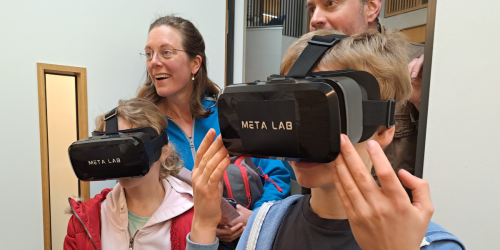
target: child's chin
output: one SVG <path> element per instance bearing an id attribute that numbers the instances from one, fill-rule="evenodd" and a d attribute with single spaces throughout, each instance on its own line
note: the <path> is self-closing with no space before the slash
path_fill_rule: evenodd
<path id="1" fill-rule="evenodd" d="M 315 181 L 315 178 L 308 177 L 302 176 L 304 177 L 298 176 L 296 174 L 297 181 L 301 187 L 308 188 L 315 188 L 319 186 L 321 185 Z"/>

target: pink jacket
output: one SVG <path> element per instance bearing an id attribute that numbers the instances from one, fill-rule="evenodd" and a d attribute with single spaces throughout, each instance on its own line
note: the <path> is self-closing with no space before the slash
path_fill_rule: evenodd
<path id="1" fill-rule="evenodd" d="M 101 245 L 103 250 L 120 249 L 134 249 L 138 250 L 145 249 L 172 249 L 170 238 L 171 231 L 172 219 L 180 215 L 193 208 L 193 192 L 191 187 L 173 176 L 163 180 L 165 192 L 165 197 L 163 202 L 144 227 L 137 232 L 135 236 L 131 237 L 128 230 L 128 211 L 123 189 L 118 183 L 101 204 Z"/>

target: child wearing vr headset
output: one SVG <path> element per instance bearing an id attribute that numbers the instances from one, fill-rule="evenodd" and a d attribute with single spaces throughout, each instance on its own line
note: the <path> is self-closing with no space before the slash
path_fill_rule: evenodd
<path id="1" fill-rule="evenodd" d="M 190 231 L 193 212 L 193 204 L 192 188 L 187 184 L 174 177 L 179 171 L 183 164 L 174 147 L 168 143 L 168 139 L 158 146 L 161 153 L 158 160 L 151 165 L 148 172 L 144 176 L 135 178 L 117 178 L 118 182 L 113 189 L 106 189 L 92 199 L 83 202 L 70 199 L 70 213 L 73 214 L 69 222 L 64 244 L 64 249 L 132 249 L 138 248 L 147 249 L 184 249 L 186 245 L 186 235 Z M 167 120 L 161 111 L 152 103 L 143 99 L 136 98 L 128 100 L 121 100 L 114 114 L 117 118 L 117 129 L 121 134 L 134 132 L 130 129 L 145 127 L 154 129 L 158 138 L 167 126 Z M 107 131 L 106 126 L 109 116 L 104 114 L 96 117 L 96 131 Z M 107 165 L 98 166 L 104 169 L 110 166 L 111 160 L 106 159 Z"/>
<path id="2" fill-rule="evenodd" d="M 328 163 L 290 162 L 300 185 L 311 189 L 311 195 L 296 195 L 280 201 L 266 203 L 251 216 L 236 249 L 399 249 L 466 249 L 460 240 L 430 220 L 434 211 L 427 182 L 412 175 L 404 170 L 398 172 L 399 180 L 381 148 L 387 145 L 393 140 L 395 126 L 379 126 L 375 133 L 366 141 L 352 143 L 348 136 L 341 134 L 340 139 L 340 152 L 334 161 Z M 393 99 L 399 102 L 408 99 L 411 94 L 410 76 L 406 67 L 407 53 L 405 36 L 398 32 L 387 32 L 383 35 L 375 30 L 344 38 L 327 50 L 315 67 L 313 72 L 353 69 L 369 72 L 377 79 L 380 89 L 380 99 L 384 101 Z M 215 229 L 220 219 L 219 201 L 221 192 L 220 178 L 229 161 L 223 140 L 220 136 L 215 139 L 215 131 L 210 131 L 200 146 L 192 174 L 195 208 L 192 230 L 189 236 L 187 249 L 216 249 L 218 240 L 215 236 Z M 289 48 L 282 63 L 281 74 L 287 74 L 314 36 L 324 36 L 341 33 L 334 31 L 320 30 L 306 34 Z M 379 187 L 369 172 L 373 166 L 378 175 L 382 187 Z M 413 203 L 409 198 L 402 185 L 412 189 Z"/>

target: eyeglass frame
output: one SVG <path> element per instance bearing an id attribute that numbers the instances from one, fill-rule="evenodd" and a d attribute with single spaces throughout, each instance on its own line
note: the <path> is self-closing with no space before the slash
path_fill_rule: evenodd
<path id="1" fill-rule="evenodd" d="M 146 57 L 146 61 L 150 61 L 155 57 L 155 53 L 156 53 L 158 58 L 158 56 L 164 59 L 169 59 L 176 55 L 177 54 L 176 51 L 180 51 L 188 53 L 186 50 L 173 49 L 173 48 L 171 49 L 167 49 L 163 50 L 163 52 L 168 51 L 172 51 L 172 57 L 165 58 L 163 53 L 159 53 L 159 51 L 151 50 L 153 53 L 153 54 L 150 59 L 147 56 L 145 51 L 144 55 L 143 53 L 139 53 L 140 55 Z"/>

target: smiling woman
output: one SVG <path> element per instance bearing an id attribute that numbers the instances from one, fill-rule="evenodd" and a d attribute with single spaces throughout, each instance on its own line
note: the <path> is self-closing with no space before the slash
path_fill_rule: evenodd
<path id="1" fill-rule="evenodd" d="M 210 129 L 214 129 L 216 134 L 220 134 L 217 106 L 217 99 L 220 91 L 215 84 L 207 77 L 207 62 L 204 39 L 196 27 L 188 20 L 174 16 L 166 16 L 159 18 L 151 24 L 145 47 L 144 56 L 146 60 L 147 74 L 146 82 L 140 87 L 137 97 L 148 99 L 157 105 L 169 121 L 167 128 L 169 139 L 176 147 L 184 162 L 187 169 L 192 170 L 195 162 L 196 152 L 205 136 Z M 261 178 L 263 185 L 263 193 L 261 199 L 254 204 L 254 209 L 260 207 L 265 201 L 280 200 L 288 196 L 290 185 L 289 171 L 284 167 L 281 161 L 261 159 L 251 159 L 254 165 L 261 168 L 268 178 Z M 221 241 L 230 242 L 239 237 L 248 218 L 252 211 L 238 205 L 238 212 L 243 215 L 237 223 L 230 224 L 224 228 L 216 229 Z M 271 178 L 277 186 L 266 180 Z"/>

